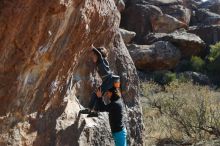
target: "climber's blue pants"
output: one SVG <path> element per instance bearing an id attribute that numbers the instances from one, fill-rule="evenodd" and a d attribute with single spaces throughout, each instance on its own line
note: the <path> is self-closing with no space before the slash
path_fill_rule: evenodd
<path id="1" fill-rule="evenodd" d="M 127 146 L 127 133 L 126 128 L 123 128 L 122 131 L 114 133 L 112 133 L 115 144 L 115 146 Z"/>

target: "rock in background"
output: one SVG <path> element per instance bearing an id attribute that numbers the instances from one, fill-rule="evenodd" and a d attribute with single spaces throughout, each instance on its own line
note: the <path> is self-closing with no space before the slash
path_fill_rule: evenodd
<path id="1" fill-rule="evenodd" d="M 219 33 L 219 26 L 220 28 L 219 20 L 220 16 L 218 13 L 219 1 L 215 0 L 204 2 L 201 0 L 125 0 L 125 8 L 122 12 L 122 18 L 120 26 L 122 28 L 125 30 L 132 31 L 136 33 L 135 38 L 128 44 L 141 45 L 150 45 L 153 43 L 160 41 L 168 41 L 178 49 L 180 50 L 181 54 L 181 59 L 189 58 L 195 56 L 199 56 L 204 58 L 210 51 L 210 46 L 220 41 Z M 139 56 L 135 56 L 144 61 L 148 62 L 147 60 L 152 59 L 149 56 L 144 59 Z M 160 69 L 158 63 L 155 63 L 154 70 Z M 158 60 L 155 57 L 154 61 Z M 166 68 L 163 69 L 170 69 L 170 67 Z M 151 70 L 152 66 L 148 69 Z M 172 68 L 176 68 L 173 65 Z M 156 51 L 156 49 L 151 51 Z M 159 56 L 163 56 L 162 54 Z"/>
<path id="2" fill-rule="evenodd" d="M 189 27 L 188 32 L 193 33 L 200 37 L 205 42 L 207 46 L 212 45 L 220 41 L 220 25 L 206 25 L 204 26 L 195 26 Z"/>
<path id="3" fill-rule="evenodd" d="M 151 24 L 151 19 L 156 18 L 161 15 L 162 15 L 162 11 L 157 7 L 152 5 L 146 4 L 140 4 L 138 3 L 127 7 L 123 12 L 122 14 L 121 27 L 125 29 L 130 31 L 134 31 L 137 35 L 137 38 L 140 38 L 148 33 L 153 31 L 153 28 Z"/>
<path id="4" fill-rule="evenodd" d="M 179 61 L 181 56 L 180 53 L 179 49 L 178 49 L 170 43 L 168 42 L 162 41 L 158 41 L 151 45 L 135 45 L 133 44 L 128 46 L 128 49 L 131 55 L 138 70 L 157 70 L 170 69 L 174 68 Z"/>
<path id="5" fill-rule="evenodd" d="M 113 0 L 108 1 L 102 0 L 69 0 L 65 1 L 61 0 L 49 1 L 40 0 L 36 1 L 25 1 L 19 0 L 15 2 L 3 0 L 0 3 L 0 63 L 0 123 L 0 145 L 29 145 L 43 146 L 54 145 L 60 146 L 67 145 L 98 145 L 113 145 L 113 141 L 109 127 L 107 114 L 103 113 L 99 118 L 87 118 L 83 115 L 79 116 L 78 111 L 88 104 L 91 92 L 100 81 L 88 57 L 88 50 L 93 43 L 96 46 L 104 46 L 110 51 L 110 63 L 114 71 L 122 77 L 122 81 L 130 83 L 127 94 L 123 97 L 125 102 L 128 116 L 127 124 L 129 145 L 143 145 L 142 132 L 143 128 L 138 93 L 138 83 L 136 70 L 119 32 L 120 15 Z"/>
<path id="6" fill-rule="evenodd" d="M 219 62 L 220 58 L 215 58 L 215 61 L 211 61 L 211 57 L 220 50 L 213 47 L 215 46 L 209 47 L 220 41 L 220 13 L 219 0 L 209 0 L 205 2 L 202 0 L 124 0 L 125 4 L 125 9 L 121 11 L 122 17 L 120 25 L 124 32 L 129 31 L 135 32 L 136 36 L 132 40 L 124 38 L 126 45 L 138 71 L 139 76 L 143 82 L 151 83 L 152 80 L 163 87 L 173 81 L 178 81 L 177 86 L 179 82 L 191 81 L 195 84 L 205 85 L 214 88 L 219 88 L 220 82 L 218 68 L 219 70 Z M 167 143 L 147 143 L 148 139 L 153 139 L 156 141 L 160 141 L 163 132 L 169 132 L 163 129 L 162 129 L 159 124 L 154 127 L 160 127 L 159 130 L 155 130 L 150 126 L 145 128 L 150 130 L 146 132 L 145 137 L 146 145 L 181 145 L 177 142 L 173 143 L 168 139 Z M 150 117 L 149 120 L 145 120 L 145 124 L 154 119 L 148 115 L 146 117 Z M 160 108 L 162 107 L 156 105 L 161 101 L 156 100 L 155 105 Z M 147 105 L 143 98 L 142 106 Z M 149 100 L 152 96 L 151 91 L 149 91 Z M 153 132 L 157 133 L 152 136 L 148 133 Z M 218 143 L 211 143 L 207 145 L 218 145 Z M 205 145 L 206 143 L 200 142 L 202 143 L 197 145 Z M 147 90 L 144 86 L 143 88 L 143 92 Z M 163 93 L 157 96 L 163 97 Z M 179 136 L 185 140 L 185 136 Z M 151 114 L 147 109 L 145 112 Z M 130 36 L 127 32 L 126 37 Z M 214 45 L 219 47 L 219 44 Z"/>
<path id="7" fill-rule="evenodd" d="M 170 34 L 162 33 L 152 33 L 146 36 L 143 41 L 144 44 L 151 44 L 158 41 L 168 41 L 175 45 L 181 52 L 182 59 L 184 57 L 190 57 L 194 55 L 195 56 L 202 52 L 205 48 L 205 44 L 201 38 L 196 35 L 191 33 L 187 33 L 183 31 L 175 31 L 177 32 L 169 33 Z"/>

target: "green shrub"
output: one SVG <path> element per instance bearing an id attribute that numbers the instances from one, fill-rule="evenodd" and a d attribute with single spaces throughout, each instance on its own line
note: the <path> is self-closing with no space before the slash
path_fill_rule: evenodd
<path id="1" fill-rule="evenodd" d="M 189 82 L 191 80 L 185 76 L 183 75 L 185 74 L 179 74 L 178 77 L 178 81 L 181 82 Z"/>
<path id="2" fill-rule="evenodd" d="M 212 62 L 216 60 L 218 57 L 219 59 L 220 53 L 220 42 L 219 42 L 214 45 L 212 45 L 210 46 L 211 50 L 210 48 L 210 53 L 208 57 L 209 61 Z"/>
<path id="3" fill-rule="evenodd" d="M 168 83 L 169 83 L 176 80 L 177 76 L 176 78 L 176 73 L 169 72 L 164 75 L 164 80 Z"/>
<path id="4" fill-rule="evenodd" d="M 199 57 L 197 56 L 192 56 L 190 61 L 191 63 L 191 70 L 194 71 L 199 72 L 203 72 L 205 68 L 205 61 Z"/>
<path id="5" fill-rule="evenodd" d="M 207 64 L 207 68 L 210 74 L 218 75 L 220 72 L 220 56 L 213 61 Z"/>
<path id="6" fill-rule="evenodd" d="M 176 73 L 173 73 L 169 71 L 162 71 L 160 72 L 155 72 L 153 77 L 154 81 L 160 84 L 165 85 L 163 84 L 168 84 L 173 81 L 176 80 L 177 76 L 176 77 Z"/>
<path id="7" fill-rule="evenodd" d="M 220 71 L 220 42 L 216 43 L 215 45 L 211 45 L 210 54 L 208 56 L 209 61 L 211 61 L 207 64 L 207 68 L 209 72 L 209 74 L 214 75 L 219 75 Z"/>

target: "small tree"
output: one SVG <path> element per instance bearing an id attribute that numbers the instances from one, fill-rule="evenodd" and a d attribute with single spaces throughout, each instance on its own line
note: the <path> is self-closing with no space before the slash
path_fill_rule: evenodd
<path id="1" fill-rule="evenodd" d="M 209 46 L 211 47 L 210 54 L 208 56 L 209 61 L 210 61 L 207 66 L 208 69 L 210 73 L 214 75 L 218 75 L 220 72 L 220 42 L 219 42 L 214 45 Z"/>
<path id="2" fill-rule="evenodd" d="M 215 61 L 220 55 L 220 42 L 219 42 L 214 45 L 212 45 L 210 46 L 211 50 L 210 48 L 210 53 L 208 57 L 210 59 L 208 60 L 212 62 Z"/>
<path id="3" fill-rule="evenodd" d="M 205 68 L 205 61 L 199 57 L 197 56 L 192 56 L 191 59 L 190 63 L 191 61 L 191 69 L 194 71 L 199 72 L 203 72 Z"/>

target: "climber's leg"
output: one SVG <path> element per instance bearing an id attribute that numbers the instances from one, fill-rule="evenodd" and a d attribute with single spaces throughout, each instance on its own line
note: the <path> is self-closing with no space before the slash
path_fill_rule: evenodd
<path id="1" fill-rule="evenodd" d="M 114 143 L 115 141 L 115 146 L 127 146 L 127 133 L 126 128 L 123 128 L 122 131 L 113 133 L 112 136 L 113 134 Z"/>
<path id="2" fill-rule="evenodd" d="M 81 114 L 90 114 L 90 112 L 96 110 L 95 108 L 96 108 L 97 97 L 96 96 L 95 92 L 93 92 L 91 97 L 90 100 L 88 108 L 83 109 L 81 110 L 80 111 Z"/>

